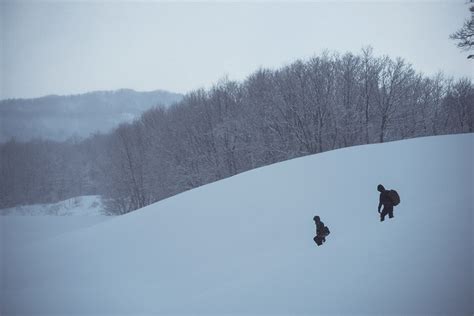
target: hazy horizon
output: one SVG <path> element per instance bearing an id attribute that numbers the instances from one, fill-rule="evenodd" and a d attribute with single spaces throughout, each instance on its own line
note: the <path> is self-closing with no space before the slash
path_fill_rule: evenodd
<path id="1" fill-rule="evenodd" d="M 52 97 L 70 97 L 81 96 L 86 94 L 99 93 L 112 93 L 124 91 L 130 91 L 138 93 L 148 93 L 161 92 L 173 94 L 184 95 L 180 93 L 175 93 L 175 92 L 162 89 L 146 90 L 138 90 L 130 88 L 122 87 L 124 88 L 120 88 L 105 90 L 93 90 L 74 93 L 68 94 L 49 94 L 32 97 L 29 98 L 15 97 L 3 99 L 0 99 L 0 101 L 19 100 L 23 100 L 36 99 Z"/>
<path id="2" fill-rule="evenodd" d="M 282 2 L 203 3 L 135 2 L 1 2 L 1 36 L 3 45 L 0 49 L 2 76 L 0 84 L 0 100 L 12 98 L 33 98 L 51 95 L 66 95 L 122 89 L 141 91 L 164 90 L 182 94 L 200 88 L 208 88 L 226 75 L 230 80 L 242 80 L 259 68 L 279 68 L 296 60 L 309 58 L 326 50 L 344 53 L 348 51 L 358 54 L 364 46 L 372 46 L 375 54 L 403 58 L 414 66 L 415 70 L 431 76 L 440 70 L 448 76 L 472 78 L 473 62 L 466 59 L 467 53 L 458 49 L 449 35 L 458 29 L 469 15 L 468 5 L 462 0 L 449 2 L 341 2 L 290 3 Z"/>

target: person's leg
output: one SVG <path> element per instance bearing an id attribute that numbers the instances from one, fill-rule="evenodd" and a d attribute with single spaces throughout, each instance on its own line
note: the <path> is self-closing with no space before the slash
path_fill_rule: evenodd
<path id="1" fill-rule="evenodd" d="M 389 218 L 393 218 L 394 217 L 393 212 L 393 208 L 391 208 L 388 212 Z"/>
<path id="2" fill-rule="evenodd" d="M 314 237 L 314 240 L 318 246 L 322 245 L 323 242 L 320 236 L 316 235 L 318 236 Z"/>
<path id="3" fill-rule="evenodd" d="M 385 206 L 380 215 L 380 221 L 383 222 L 386 215 L 387 215 L 387 210 L 386 212 Z"/>

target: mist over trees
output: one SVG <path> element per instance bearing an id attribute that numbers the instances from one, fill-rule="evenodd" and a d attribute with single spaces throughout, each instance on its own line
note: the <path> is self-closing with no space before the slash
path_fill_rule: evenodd
<path id="1" fill-rule="evenodd" d="M 100 191 L 98 184 L 98 175 L 96 159 L 100 159 L 101 148 L 95 148 L 102 143 L 96 136 L 81 142 L 70 141 L 64 142 L 58 142 L 46 140 L 36 140 L 28 142 L 19 142 L 12 140 L 0 145 L 0 209 L 24 204 L 50 203 L 82 195 L 91 195 Z"/>
<path id="2" fill-rule="evenodd" d="M 366 48 L 359 54 L 325 53 L 307 60 L 300 60 L 276 70 L 259 69 L 242 82 L 223 79 L 208 90 L 197 90 L 187 94 L 182 100 L 169 107 L 155 107 L 131 123 L 122 124 L 109 134 L 95 136 L 76 143 L 67 142 L 59 143 L 36 141 L 25 143 L 11 141 L 0 146 L 1 197 L 0 207 L 37 202 L 49 202 L 85 194 L 101 194 L 109 212 L 115 214 L 124 214 L 175 194 L 258 167 L 293 158 L 349 146 L 390 141 L 423 136 L 473 132 L 474 86 L 469 78 L 454 80 L 441 74 L 430 77 L 418 73 L 404 59 L 374 56 L 371 48 Z"/>

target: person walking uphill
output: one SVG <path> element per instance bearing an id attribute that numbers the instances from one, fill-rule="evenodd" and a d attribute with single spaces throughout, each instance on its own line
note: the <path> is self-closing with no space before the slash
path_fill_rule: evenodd
<path id="1" fill-rule="evenodd" d="M 378 213 L 380 214 L 380 221 L 383 222 L 387 214 L 390 218 L 394 218 L 393 212 L 393 208 L 400 203 L 400 198 L 398 194 L 395 190 L 386 190 L 383 185 L 379 184 L 377 187 L 377 189 L 380 193 L 378 209 Z M 382 205 L 383 207 L 382 212 L 381 209 Z"/>
<path id="2" fill-rule="evenodd" d="M 316 227 L 316 235 L 313 239 L 318 246 L 322 245 L 326 240 L 325 237 L 329 235 L 331 233 L 330 232 L 327 226 L 326 227 L 322 221 L 321 221 L 319 216 L 314 216 L 313 219 L 315 223 Z"/>

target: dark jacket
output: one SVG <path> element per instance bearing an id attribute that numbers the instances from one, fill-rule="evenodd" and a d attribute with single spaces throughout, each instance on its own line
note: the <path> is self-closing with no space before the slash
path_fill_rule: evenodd
<path id="1" fill-rule="evenodd" d="M 380 211 L 382 204 L 384 207 L 384 209 L 393 209 L 393 202 L 391 199 L 387 190 L 384 190 L 380 192 L 379 203 L 378 209 L 380 213 Z"/>
<path id="2" fill-rule="evenodd" d="M 325 226 L 323 222 L 321 221 L 317 221 L 315 222 L 316 224 L 316 231 L 317 235 L 325 235 Z"/>

